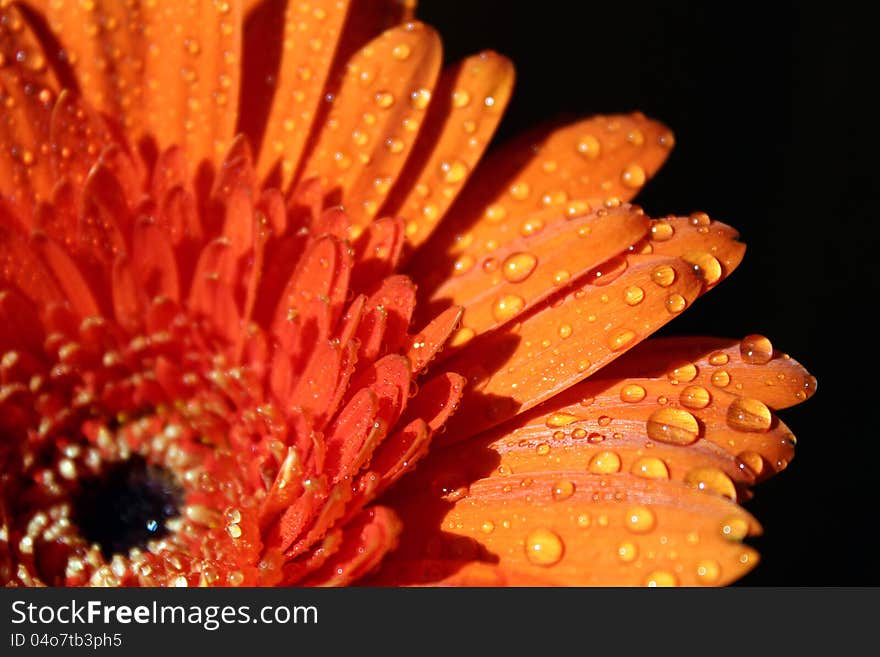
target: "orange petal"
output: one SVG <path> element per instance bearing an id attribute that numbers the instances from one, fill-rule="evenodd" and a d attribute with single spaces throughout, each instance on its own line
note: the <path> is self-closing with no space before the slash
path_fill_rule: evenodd
<path id="1" fill-rule="evenodd" d="M 354 225 L 364 226 L 373 218 L 400 172 L 412 147 L 425 116 L 425 108 L 418 99 L 423 90 L 430 93 L 436 81 L 442 56 L 439 38 L 432 29 L 420 23 L 409 23 L 387 31 L 367 45 L 350 60 L 322 132 L 303 169 L 302 179 L 320 176 L 330 199 L 336 203 L 342 202 Z"/>
<path id="2" fill-rule="evenodd" d="M 348 584 L 368 574 L 377 567 L 388 552 L 394 549 L 402 529 L 401 525 L 394 512 L 380 505 L 363 511 L 350 523 L 345 527 L 343 540 L 337 552 L 330 557 L 323 565 L 303 580 L 302 585 L 311 586 L 339 586 Z"/>
<path id="3" fill-rule="evenodd" d="M 100 2 L 92 6 L 76 3 L 50 3 L 47 14 L 48 24 L 75 67 L 81 92 L 90 104 L 110 116 L 117 117 L 136 143 L 145 136 L 156 139 L 159 150 L 174 144 L 184 145 L 191 171 L 205 158 L 217 161 L 227 148 L 234 133 L 236 109 L 238 104 L 241 45 L 242 3 L 236 0 L 220 3 L 209 0 L 186 4 L 163 0 L 151 3 Z"/>
<path id="4" fill-rule="evenodd" d="M 547 217 L 540 224 L 529 220 L 535 212 L 551 206 L 559 206 L 556 221 L 562 221 L 568 212 L 580 214 L 605 206 L 613 206 L 632 198 L 640 188 L 634 182 L 643 182 L 655 173 L 668 154 L 671 136 L 666 127 L 639 114 L 591 118 L 553 131 L 543 129 L 524 136 L 490 155 L 475 175 L 480 182 L 467 188 L 457 201 L 448 218 L 432 237 L 430 244 L 412 265 L 415 278 L 420 285 L 433 281 L 432 272 L 449 272 L 451 263 L 466 256 L 478 263 L 491 256 L 493 251 L 524 234 L 534 234 L 546 227 Z"/>
<path id="5" fill-rule="evenodd" d="M 745 511 L 729 501 L 674 482 L 649 480 L 624 474 L 599 475 L 577 470 L 546 472 L 487 473 L 487 459 L 480 456 L 483 444 L 472 450 L 465 446 L 445 451 L 443 458 L 426 461 L 386 502 L 400 515 L 406 528 L 398 549 L 386 560 L 379 577 L 381 583 L 407 584 L 424 583 L 454 575 L 467 561 L 494 564 L 503 572 L 565 586 L 613 586 L 720 585 L 736 580 L 758 563 L 755 551 L 739 542 L 745 536 L 760 533 L 760 527 Z M 419 574 L 411 566 L 432 559 L 434 568 Z"/>
<path id="6" fill-rule="evenodd" d="M 371 294 L 366 305 L 367 309 L 381 309 L 384 316 L 384 329 L 382 341 L 382 349 L 391 353 L 397 352 L 406 343 L 408 330 L 412 314 L 416 306 L 416 289 L 408 277 L 400 275 L 395 275 L 383 280 L 378 289 Z"/>
<path id="7" fill-rule="evenodd" d="M 452 418 L 443 439 L 447 441 L 461 440 L 536 405 L 595 372 L 648 336 L 677 315 L 698 296 L 702 283 L 687 264 L 680 260 L 654 256 L 631 256 L 614 264 L 604 276 L 588 275 L 563 297 L 558 297 L 522 316 L 510 331 L 492 332 L 469 343 L 466 348 L 443 364 L 443 368 L 462 373 L 470 380 L 461 411 Z M 453 346 L 466 327 L 453 336 Z M 627 264 L 626 269 L 619 273 L 622 265 Z"/>
<path id="8" fill-rule="evenodd" d="M 514 67 L 508 59 L 491 51 L 484 51 L 444 71 L 432 96 L 427 94 L 413 96 L 413 100 L 426 103 L 431 99 L 425 125 L 400 177 L 382 208 L 381 215 L 406 216 L 406 237 L 410 247 L 417 247 L 426 240 L 455 200 L 489 143 L 502 117 L 512 92 L 514 80 Z"/>
<path id="9" fill-rule="evenodd" d="M 462 312 L 460 307 L 454 306 L 445 310 L 427 324 L 423 330 L 408 338 L 409 347 L 406 354 L 411 363 L 412 370 L 414 374 L 423 370 L 443 348 L 451 334 L 460 323 Z"/>
<path id="10" fill-rule="evenodd" d="M 745 251 L 745 245 L 738 241 L 739 234 L 736 230 L 720 222 L 713 221 L 704 213 L 695 213 L 688 217 L 670 217 L 652 221 L 651 231 L 646 241 L 635 248 L 636 252 L 678 256 L 690 263 L 704 280 L 706 290 L 713 288 L 728 276 L 742 261 Z"/>
<path id="11" fill-rule="evenodd" d="M 391 275 L 395 269 L 401 254 L 404 240 L 403 220 L 386 217 L 373 222 L 367 226 L 354 243 L 355 261 L 352 278 L 355 289 L 361 291 L 373 288 L 381 279 Z"/>
<path id="12" fill-rule="evenodd" d="M 477 336 L 509 322 L 547 298 L 562 285 L 575 281 L 592 269 L 625 250 L 642 236 L 650 224 L 641 209 L 626 205 L 612 210 L 604 210 L 563 222 L 557 222 L 537 235 L 518 239 L 495 251 L 492 256 L 481 263 L 468 262 L 470 268 L 456 267 L 451 277 L 431 294 L 427 311 L 450 304 L 464 306 L 462 326 Z M 443 358 L 454 351 L 445 350 Z"/>
<path id="13" fill-rule="evenodd" d="M 22 211 L 22 216 L 27 222 L 35 201 L 49 199 L 54 182 L 49 164 L 49 139 L 51 111 L 58 92 L 58 82 L 36 35 L 17 7 L 6 5 L 0 11 L 0 55 L 5 65 L 0 74 L 0 88 L 5 99 L 3 124 L 0 128 L 0 136 L 6 146 L 0 154 L 0 193 Z"/>
<path id="14" fill-rule="evenodd" d="M 742 340 L 708 337 L 690 338 L 653 338 L 642 343 L 600 373 L 603 379 L 625 378 L 632 375 L 661 377 L 685 366 L 693 365 L 695 376 L 684 383 L 701 386 L 709 390 L 723 390 L 734 395 L 758 399 L 773 409 L 783 409 L 805 401 L 816 392 L 816 379 L 799 363 L 788 355 L 775 349 L 766 337 L 751 334 Z"/>
<path id="15" fill-rule="evenodd" d="M 318 0 L 308 4 L 293 2 L 265 2 L 249 15 L 245 25 L 242 94 L 246 98 L 239 121 L 239 129 L 247 135 L 258 154 L 257 171 L 262 179 L 278 166 L 278 187 L 286 190 L 300 160 L 303 148 L 320 102 L 343 25 L 349 10 L 349 3 L 335 0 Z"/>

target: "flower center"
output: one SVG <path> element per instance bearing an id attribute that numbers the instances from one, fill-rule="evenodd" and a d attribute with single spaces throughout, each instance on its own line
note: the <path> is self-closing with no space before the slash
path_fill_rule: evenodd
<path id="1" fill-rule="evenodd" d="M 143 457 L 134 455 L 127 460 L 108 465 L 100 475 L 82 480 L 80 489 L 72 501 L 72 516 L 79 528 L 82 537 L 91 543 L 97 543 L 108 560 L 115 554 L 127 554 L 131 548 L 145 548 L 148 541 L 167 535 L 166 520 L 178 516 L 183 493 L 170 473 L 162 467 L 147 463 Z"/>

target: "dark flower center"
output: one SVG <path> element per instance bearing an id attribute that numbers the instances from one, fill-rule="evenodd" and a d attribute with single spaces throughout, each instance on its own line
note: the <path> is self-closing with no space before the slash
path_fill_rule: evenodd
<path id="1" fill-rule="evenodd" d="M 79 528 L 81 536 L 90 543 L 98 543 L 105 557 L 109 560 L 115 554 L 127 555 L 131 548 L 144 548 L 149 540 L 167 535 L 166 520 L 177 516 L 182 498 L 182 491 L 168 471 L 158 466 L 149 464 L 141 457 L 136 455 L 125 461 L 109 465 L 101 475 L 82 480 L 80 488 L 73 501 L 73 518 Z"/>

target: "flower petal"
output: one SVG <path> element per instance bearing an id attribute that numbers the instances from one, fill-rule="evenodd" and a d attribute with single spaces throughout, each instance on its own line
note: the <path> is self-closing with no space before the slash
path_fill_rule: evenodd
<path id="1" fill-rule="evenodd" d="M 378 566 L 387 553 L 394 549 L 403 528 L 393 511 L 385 507 L 376 506 L 363 511 L 345 528 L 343 540 L 337 552 L 330 557 L 323 565 L 300 583 L 305 586 L 342 586 L 360 579 Z"/>
<path id="2" fill-rule="evenodd" d="M 425 109 L 418 101 L 412 102 L 411 93 L 433 89 L 440 68 L 442 53 L 439 38 L 432 29 L 420 23 L 409 23 L 387 31 L 362 49 L 350 60 L 322 131 L 303 168 L 302 179 L 320 176 L 331 200 L 343 204 L 354 226 L 364 226 L 375 216 L 386 195 L 402 169 L 424 119 Z M 406 124 L 415 126 L 414 130 L 405 129 Z"/>
<path id="3" fill-rule="evenodd" d="M 320 0 L 307 4 L 292 1 L 286 2 L 264 2 L 248 15 L 245 26 L 242 95 L 249 100 L 242 106 L 238 129 L 249 137 L 251 143 L 259 154 L 256 168 L 261 179 L 273 172 L 279 188 L 286 189 L 292 179 L 321 100 L 342 29 L 349 10 L 349 3 L 335 0 Z"/>
<path id="4" fill-rule="evenodd" d="M 539 304 L 565 284 L 576 281 L 590 270 L 624 251 L 648 231 L 649 222 L 640 208 L 627 205 L 555 223 L 537 235 L 518 239 L 495 251 L 493 256 L 480 264 L 469 261 L 469 269 L 456 267 L 451 277 L 431 293 L 426 312 L 434 313 L 438 307 L 452 304 L 463 306 L 462 327 L 470 334 L 478 336 L 513 320 L 518 316 Z M 454 346 L 443 353 L 444 359 L 456 350 Z"/>
<path id="5" fill-rule="evenodd" d="M 502 117 L 512 92 L 514 80 L 514 67 L 508 59 L 490 50 L 468 58 L 443 72 L 432 96 L 419 90 L 413 98 L 414 102 L 431 102 L 425 120 L 425 125 L 400 177 L 382 208 L 381 214 L 407 217 L 406 236 L 410 251 L 426 240 L 455 200 L 486 149 Z"/>
<path id="6" fill-rule="evenodd" d="M 516 578 L 533 577 L 548 584 L 568 586 L 609 586 L 720 585 L 735 580 L 757 564 L 757 553 L 738 541 L 761 530 L 748 513 L 728 500 L 674 482 L 649 480 L 625 474 L 598 475 L 578 470 L 543 472 L 489 473 L 497 456 L 478 440 L 431 458 L 396 488 L 386 501 L 401 517 L 406 528 L 397 550 L 387 558 L 377 584 L 416 584 L 445 579 L 471 561 L 491 564 Z M 412 567 L 424 564 L 430 559 L 432 568 L 421 571 Z"/>
<path id="7" fill-rule="evenodd" d="M 443 368 L 464 374 L 470 380 L 462 408 L 451 420 L 443 441 L 458 441 L 505 420 L 538 404 L 600 369 L 675 317 L 698 296 L 703 283 L 682 260 L 657 256 L 631 255 L 615 264 L 601 276 L 588 275 L 563 297 L 559 297 L 522 316 L 511 331 L 492 332 L 472 341 L 459 353 L 443 363 Z"/>
<path id="8" fill-rule="evenodd" d="M 408 338 L 409 347 L 406 354 L 411 363 L 412 370 L 414 374 L 423 370 L 443 348 L 451 334 L 459 325 L 462 314 L 462 307 L 452 306 L 435 317 L 420 331 Z"/>
<path id="9" fill-rule="evenodd" d="M 216 160 L 223 155 L 233 136 L 238 102 L 241 49 L 242 2 L 235 0 L 221 3 L 205 0 L 189 3 L 161 0 L 150 2 L 50 3 L 47 9 L 48 25 L 75 66 L 80 90 L 90 105 L 110 116 L 118 117 L 135 144 L 143 137 L 156 138 L 158 149 L 163 150 L 174 143 L 184 146 L 191 171 L 204 159 Z"/>
<path id="10" fill-rule="evenodd" d="M 475 174 L 481 183 L 467 188 L 421 254 L 412 264 L 413 275 L 419 285 L 431 289 L 450 271 L 452 262 L 465 257 L 481 262 L 496 250 L 524 234 L 536 234 L 553 218 L 543 218 L 541 223 L 530 221 L 535 212 L 557 205 L 561 211 L 554 218 L 562 222 L 569 211 L 579 215 L 607 205 L 614 206 L 633 197 L 643 182 L 655 173 L 667 156 L 672 136 L 663 125 L 638 114 L 591 118 L 553 131 L 543 129 L 524 136 L 490 155 Z"/>
<path id="11" fill-rule="evenodd" d="M 758 399 L 773 409 L 783 409 L 809 399 L 816 391 L 816 379 L 799 363 L 787 354 L 774 349 L 766 337 L 751 334 L 742 340 L 708 337 L 652 338 L 640 344 L 621 358 L 602 370 L 601 379 L 625 378 L 633 375 L 642 376 L 662 377 L 684 366 L 693 365 L 695 376 L 684 383 L 712 390 L 723 390 L 734 395 Z M 761 351 L 756 351 L 756 345 L 760 346 Z"/>

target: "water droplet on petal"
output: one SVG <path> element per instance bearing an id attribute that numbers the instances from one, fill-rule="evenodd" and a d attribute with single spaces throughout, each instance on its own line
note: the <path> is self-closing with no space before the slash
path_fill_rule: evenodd
<path id="1" fill-rule="evenodd" d="M 680 409 L 664 407 L 654 411 L 649 418 L 646 425 L 647 434 L 651 439 L 661 442 L 682 445 L 687 445 L 696 441 L 699 433 L 699 425 L 695 417 L 687 411 Z"/>
<path id="2" fill-rule="evenodd" d="M 674 227 L 666 221 L 656 221 L 651 228 L 651 239 L 660 242 L 670 240 L 674 235 Z"/>
<path id="3" fill-rule="evenodd" d="M 716 366 L 724 365 L 728 363 L 729 359 L 728 355 L 724 352 L 720 351 L 717 351 L 710 354 L 708 358 L 708 361 L 711 365 Z"/>
<path id="4" fill-rule="evenodd" d="M 711 401 L 711 395 L 707 389 L 701 386 L 693 385 L 685 388 L 681 393 L 679 397 L 679 401 L 683 407 L 694 409 L 702 409 L 708 406 Z"/>
<path id="5" fill-rule="evenodd" d="M 753 364 L 764 364 L 770 361 L 773 356 L 773 347 L 769 339 L 761 335 L 753 334 L 745 337 L 740 344 L 740 351 L 743 362 Z"/>
<path id="6" fill-rule="evenodd" d="M 620 393 L 620 399 L 625 402 L 630 403 L 636 403 L 641 401 L 645 398 L 646 394 L 645 388 L 637 384 L 627 384 L 622 387 Z"/>
<path id="7" fill-rule="evenodd" d="M 644 506 L 636 506 L 627 511 L 625 517 L 626 528 L 635 533 L 647 533 L 654 529 L 656 523 L 656 519 L 652 510 Z"/>
<path id="8" fill-rule="evenodd" d="M 641 457 L 633 463 L 630 470 L 631 474 L 645 478 L 663 480 L 669 479 L 669 473 L 668 468 L 662 460 L 656 457 Z"/>
<path id="9" fill-rule="evenodd" d="M 517 252 L 507 257 L 503 264 L 503 274 L 506 280 L 510 282 L 520 282 L 528 278 L 534 270 L 537 265 L 537 258 L 530 253 L 524 252 Z"/>
<path id="10" fill-rule="evenodd" d="M 749 524 L 748 520 L 740 516 L 733 516 L 723 521 L 720 528 L 720 533 L 723 538 L 734 541 L 742 541 L 748 535 L 749 529 Z"/>
<path id="11" fill-rule="evenodd" d="M 566 480 L 562 480 L 555 483 L 552 492 L 554 500 L 562 500 L 570 498 L 575 493 L 575 485 L 573 482 Z"/>
<path id="12" fill-rule="evenodd" d="M 772 417 L 768 407 L 759 400 L 748 398 L 738 398 L 729 405 L 727 416 L 727 424 L 732 428 L 739 431 L 758 432 L 767 431 L 771 425 Z"/>
<path id="13" fill-rule="evenodd" d="M 593 456 L 588 466 L 588 470 L 595 474 L 612 474 L 620 471 L 621 465 L 621 461 L 619 457 L 615 452 L 609 451 L 603 451 Z"/>
<path id="14" fill-rule="evenodd" d="M 657 570 L 648 575 L 645 580 L 645 586 L 650 587 L 674 587 L 678 586 L 678 579 L 674 574 L 667 571 Z"/>
<path id="15" fill-rule="evenodd" d="M 687 484 L 695 488 L 729 498 L 736 501 L 736 489 L 734 483 L 727 474 L 715 468 L 706 467 L 692 469 L 686 474 L 684 479 Z"/>
<path id="16" fill-rule="evenodd" d="M 634 306 L 642 302 L 645 295 L 644 291 L 641 287 L 633 285 L 626 288 L 624 294 L 624 298 L 627 305 Z"/>
<path id="17" fill-rule="evenodd" d="M 611 351 L 619 351 L 631 345 L 635 339 L 636 335 L 632 330 L 624 329 L 614 332 L 609 339 L 608 345 Z"/>
<path id="18" fill-rule="evenodd" d="M 599 157 L 601 150 L 601 144 L 595 136 L 591 135 L 584 135 L 578 142 L 576 146 L 578 152 L 587 159 L 593 160 Z"/>
<path id="19" fill-rule="evenodd" d="M 629 541 L 622 543 L 618 546 L 617 551 L 618 558 L 622 561 L 628 563 L 636 559 L 638 555 L 638 549 L 636 545 Z"/>
<path id="20" fill-rule="evenodd" d="M 553 413 L 546 421 L 546 426 L 553 428 L 557 428 L 566 426 L 580 419 L 573 414 L 565 413 Z"/>
<path id="21" fill-rule="evenodd" d="M 525 305 L 524 299 L 518 295 L 508 294 L 498 299 L 493 306 L 492 313 L 496 321 L 503 322 L 512 318 L 522 311 Z"/>
<path id="22" fill-rule="evenodd" d="M 541 566 L 552 566 L 560 561 L 564 553 L 564 545 L 562 539 L 554 532 L 548 529 L 541 528 L 532 532 L 526 537 L 525 544 L 525 550 L 527 558 L 531 563 Z"/>
<path id="23" fill-rule="evenodd" d="M 676 272 L 670 265 L 659 265 L 652 270 L 651 277 L 652 281 L 660 287 L 668 287 L 672 285 L 676 278 Z"/>
<path id="24" fill-rule="evenodd" d="M 701 583 L 709 585 L 717 583 L 720 580 L 721 570 L 720 564 L 716 561 L 711 559 L 703 560 L 697 563 L 696 570 L 697 578 Z"/>
<path id="25" fill-rule="evenodd" d="M 757 476 L 761 475 L 764 469 L 764 459 L 759 453 L 752 451 L 743 451 L 738 454 L 736 458 L 739 463 L 745 466 L 753 473 Z"/>
<path id="26" fill-rule="evenodd" d="M 665 306 L 668 312 L 672 314 L 677 314 L 683 311 L 687 305 L 687 300 L 681 295 L 676 293 L 668 296 L 665 301 Z"/>
<path id="27" fill-rule="evenodd" d="M 626 167 L 626 168 L 621 175 L 621 180 L 624 186 L 634 189 L 637 189 L 643 186 L 646 180 L 646 173 L 640 165 L 633 163 Z"/>
<path id="28" fill-rule="evenodd" d="M 730 376 L 728 372 L 724 370 L 720 370 L 713 373 L 711 377 L 711 381 L 714 386 L 718 387 L 723 388 L 729 385 L 730 381 Z"/>
<path id="29" fill-rule="evenodd" d="M 695 268 L 696 273 L 701 276 L 707 285 L 711 285 L 717 282 L 721 277 L 723 272 L 719 261 L 713 256 L 706 252 L 693 251 L 684 254 L 680 257 Z"/>

